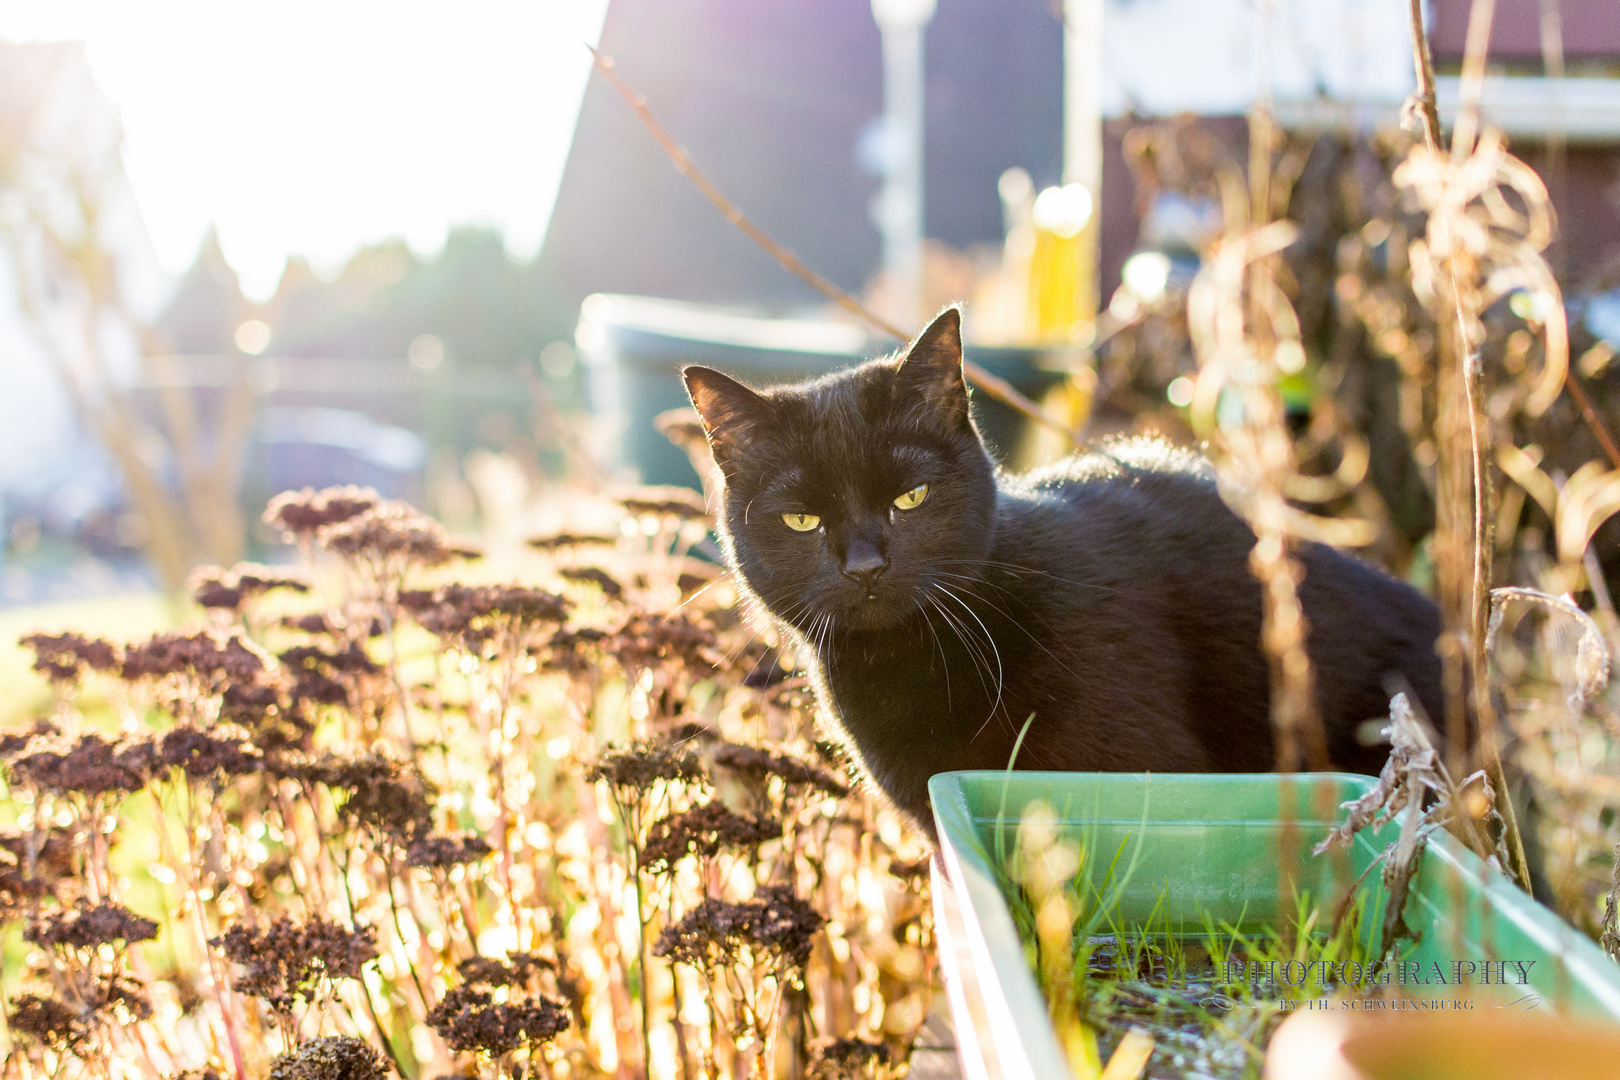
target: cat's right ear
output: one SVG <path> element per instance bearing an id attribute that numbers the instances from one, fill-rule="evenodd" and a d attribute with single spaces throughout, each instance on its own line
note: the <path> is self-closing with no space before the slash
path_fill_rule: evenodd
<path id="1" fill-rule="evenodd" d="M 968 396 L 964 379 L 960 308 L 954 305 L 941 312 L 909 347 L 895 375 L 894 392 L 898 403 L 907 408 L 920 405 L 928 414 L 941 420 L 951 430 L 971 430 Z"/>
<path id="2" fill-rule="evenodd" d="M 736 463 L 774 418 L 774 408 L 768 400 L 749 388 L 715 370 L 700 366 L 687 366 L 682 373 L 690 398 L 699 415 L 717 464 L 728 478 Z"/>

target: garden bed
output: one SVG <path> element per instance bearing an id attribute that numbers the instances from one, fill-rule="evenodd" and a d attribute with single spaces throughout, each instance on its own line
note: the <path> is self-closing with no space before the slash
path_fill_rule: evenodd
<path id="1" fill-rule="evenodd" d="M 1174 962 L 1157 973 L 1184 979 L 1180 1000 L 1159 1004 L 1163 1017 L 1179 1018 L 1173 1006 L 1202 1005 L 1211 1015 L 1240 1016 L 1259 1007 L 1280 1015 L 1298 1008 L 1441 1008 L 1457 1000 L 1620 1021 L 1620 970 L 1598 946 L 1521 892 L 1442 831 L 1429 839 L 1404 912 L 1418 939 L 1395 952 L 1387 985 L 1367 971 L 1369 985 L 1318 984 L 1322 961 L 1310 952 L 1329 943 L 1314 931 L 1331 921 L 1329 907 L 1354 888 L 1366 931 L 1329 958 L 1370 957 L 1385 898 L 1377 872 L 1363 874 L 1400 829 L 1399 820 L 1357 834 L 1348 848 L 1313 857 L 1309 850 L 1344 819 L 1338 805 L 1372 788 L 1372 777 L 1320 773 L 1288 780 L 1274 775 L 1206 776 L 969 772 L 935 776 L 930 788 L 941 841 L 935 892 L 941 950 L 968 1076 L 1068 1078 L 1073 1047 L 1059 1035 L 1030 961 L 1027 898 L 1009 873 L 1021 818 L 1041 805 L 1052 809 L 1057 838 L 1098 855 L 1080 866 L 1109 908 L 1103 929 L 1082 943 L 1094 975 L 1111 950 L 1141 949 L 1145 936 L 1156 936 Z M 1296 966 L 1278 975 L 1269 994 L 1266 975 L 1244 993 L 1227 981 L 1223 963 L 1242 958 L 1247 983 L 1253 954 L 1206 955 L 1200 947 L 1270 942 L 1277 958 L 1273 931 L 1298 934 L 1300 963 L 1315 960 L 1309 975 Z M 1119 1042 L 1127 1010 L 1096 1017 L 1102 1061 Z M 1230 1076 L 1257 1073 L 1256 1059 L 1231 1065 Z M 1175 1064 L 1156 1058 L 1152 1076 Z M 1298 817 L 1278 812 L 1291 803 Z"/>

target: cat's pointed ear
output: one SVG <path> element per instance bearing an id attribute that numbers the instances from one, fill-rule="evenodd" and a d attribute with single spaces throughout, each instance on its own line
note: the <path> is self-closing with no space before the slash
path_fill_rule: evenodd
<path id="1" fill-rule="evenodd" d="M 903 408 L 912 404 L 924 406 L 950 429 L 965 429 L 969 428 L 968 397 L 964 380 L 960 307 L 953 305 L 939 314 L 910 346 L 896 373 L 894 388 L 894 403 Z"/>
<path id="2" fill-rule="evenodd" d="M 729 476 L 735 463 L 774 418 L 774 408 L 768 400 L 749 388 L 715 370 L 700 366 L 687 366 L 682 372 L 686 387 L 701 420 L 715 459 L 723 474 Z"/>

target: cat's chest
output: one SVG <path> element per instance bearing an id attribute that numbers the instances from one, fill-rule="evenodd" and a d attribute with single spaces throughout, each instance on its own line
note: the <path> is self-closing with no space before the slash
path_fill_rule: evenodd
<path id="1" fill-rule="evenodd" d="M 885 719 L 895 722 L 930 712 L 936 704 L 929 684 L 936 667 L 914 642 L 900 640 L 898 634 L 887 637 L 872 635 L 869 639 L 843 643 L 821 655 L 819 666 L 819 682 L 840 716 L 866 727 L 887 726 Z"/>
<path id="2" fill-rule="evenodd" d="M 846 733 L 871 757 L 935 758 L 953 754 L 993 716 L 1006 711 L 1022 680 L 1012 651 L 992 635 L 1001 627 L 972 625 L 965 614 L 956 622 L 933 626 L 927 623 L 845 641 L 822 654 L 817 665 L 817 689 Z"/>

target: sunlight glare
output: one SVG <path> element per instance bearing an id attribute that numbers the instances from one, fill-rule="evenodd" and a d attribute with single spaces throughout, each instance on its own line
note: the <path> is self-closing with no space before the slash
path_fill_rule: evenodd
<path id="1" fill-rule="evenodd" d="M 161 263 L 175 273 L 188 267 L 210 222 L 217 225 L 223 251 L 252 294 L 272 292 L 289 253 L 328 267 L 341 264 L 358 245 L 401 236 L 421 255 L 437 251 L 450 227 L 468 222 L 501 227 L 514 257 L 530 257 L 543 238 L 591 62 L 582 42 L 599 37 L 606 0 L 476 0 L 451 6 L 414 0 L 155 0 L 137 5 L 108 0 L 65 0 L 48 5 L 0 4 L 0 39 L 82 41 L 99 88 L 117 105 L 126 131 L 125 164 Z"/>

